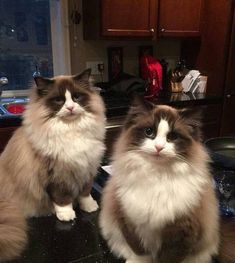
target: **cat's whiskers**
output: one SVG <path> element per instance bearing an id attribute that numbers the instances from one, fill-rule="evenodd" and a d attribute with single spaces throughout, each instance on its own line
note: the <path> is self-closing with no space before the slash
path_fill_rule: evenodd
<path id="1" fill-rule="evenodd" d="M 163 155 L 162 157 L 166 159 L 172 159 L 174 158 L 178 160 L 179 161 L 186 163 L 189 167 L 193 167 L 191 163 L 183 156 L 177 153 L 173 156 L 171 156 Z M 138 149 L 131 149 L 133 150 L 128 150 L 128 153 L 141 153 L 154 155 L 156 153 L 153 151 Z M 161 155 L 159 156 L 161 157 Z"/>
<path id="2" fill-rule="evenodd" d="M 82 106 L 84 110 L 85 109 L 91 107 L 88 105 L 84 105 L 86 106 Z"/>
<path id="3" fill-rule="evenodd" d="M 176 154 L 175 158 L 176 156 L 176 160 L 177 159 L 187 164 L 188 166 L 193 167 L 191 163 L 189 161 L 188 162 L 186 158 L 179 154 Z"/>
<path id="4" fill-rule="evenodd" d="M 128 150 L 128 153 L 138 153 L 138 152 L 150 154 L 154 154 L 156 152 L 154 151 L 145 150 L 139 149 L 134 149 L 132 150 Z"/>
<path id="5" fill-rule="evenodd" d="M 162 152 L 159 156 L 155 150 L 151 151 L 152 150 L 148 150 L 144 149 L 146 150 L 140 149 L 135 149 L 133 150 L 128 150 L 128 153 L 138 153 L 149 154 L 156 157 L 161 157 L 165 159 L 172 159 L 172 157 L 174 158 L 175 156 L 171 156 L 166 154 L 162 154 Z"/>
<path id="6" fill-rule="evenodd" d="M 47 114 L 45 117 L 44 115 L 43 122 L 44 124 L 52 118 L 53 114 L 51 113 Z"/>

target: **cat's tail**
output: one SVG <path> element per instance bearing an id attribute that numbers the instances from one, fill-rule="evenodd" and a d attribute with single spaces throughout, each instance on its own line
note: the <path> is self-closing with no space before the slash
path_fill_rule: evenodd
<path id="1" fill-rule="evenodd" d="M 12 204 L 8 202 L 4 201 L 0 201 L 0 262 L 4 262 L 15 258 L 19 256 L 25 247 L 27 242 L 27 238 L 26 221 L 24 217 L 19 208 Z"/>
<path id="2" fill-rule="evenodd" d="M 235 263 L 235 221 L 233 220 L 230 221 L 222 221 L 221 224 L 221 240 L 219 254 L 218 259 L 220 263 Z"/>

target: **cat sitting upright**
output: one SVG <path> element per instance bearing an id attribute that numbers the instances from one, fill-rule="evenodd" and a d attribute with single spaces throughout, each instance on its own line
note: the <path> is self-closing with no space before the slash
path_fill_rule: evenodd
<path id="1" fill-rule="evenodd" d="M 23 124 L 13 135 L 0 158 L 0 261 L 11 258 L 19 254 L 26 242 L 25 225 L 24 217 L 37 216 L 48 213 L 55 212 L 59 220 L 66 221 L 73 220 L 76 216 L 72 205 L 78 201 L 81 209 L 90 212 L 97 210 L 98 206 L 90 194 L 93 180 L 101 161 L 105 149 L 104 145 L 105 127 L 106 120 L 104 103 L 99 95 L 92 88 L 89 81 L 90 69 L 76 76 L 60 76 L 52 78 L 35 77 L 36 84 L 32 91 L 29 102 L 24 113 Z"/>
<path id="2" fill-rule="evenodd" d="M 160 105 L 156 106 L 146 101 L 136 100 L 131 108 L 121 134 L 117 142 L 112 165 L 112 174 L 104 190 L 100 218 L 100 225 L 103 236 L 107 241 L 110 248 L 116 255 L 125 259 L 127 263 L 210 263 L 213 256 L 220 256 L 220 263 L 235 263 L 235 224 L 222 225 L 222 238 L 220 242 L 220 230 L 218 204 L 216 197 L 209 166 L 210 159 L 201 142 L 200 129 L 200 116 L 191 110 L 178 110 L 168 106 Z"/>

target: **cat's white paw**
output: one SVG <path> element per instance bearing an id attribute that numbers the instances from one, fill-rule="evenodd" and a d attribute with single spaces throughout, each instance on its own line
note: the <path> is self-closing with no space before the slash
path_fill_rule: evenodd
<path id="1" fill-rule="evenodd" d="M 56 214 L 57 218 L 61 221 L 70 221 L 75 219 L 76 217 L 75 211 L 73 210 L 69 210 L 71 211 L 56 212 Z"/>
<path id="2" fill-rule="evenodd" d="M 97 210 L 98 210 L 99 207 L 97 203 L 91 196 L 90 194 L 89 196 L 85 197 L 80 197 L 79 200 L 81 210 L 85 211 L 91 213 L 89 212 L 93 212 Z"/>
<path id="3" fill-rule="evenodd" d="M 76 214 L 72 207 L 72 204 L 70 204 L 66 206 L 59 206 L 56 204 L 54 204 L 56 214 L 57 218 L 61 221 L 70 221 L 75 219 L 76 218 Z"/>
<path id="4" fill-rule="evenodd" d="M 150 263 L 152 262 L 150 256 L 136 256 L 132 257 L 132 258 L 125 261 L 125 263 Z"/>

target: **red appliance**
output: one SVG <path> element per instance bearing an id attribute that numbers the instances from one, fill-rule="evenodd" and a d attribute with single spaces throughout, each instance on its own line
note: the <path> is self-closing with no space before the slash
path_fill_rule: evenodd
<path id="1" fill-rule="evenodd" d="M 159 61 L 153 57 L 149 55 L 143 55 L 140 59 L 140 65 L 141 77 L 146 80 L 148 81 L 148 83 L 145 98 L 150 98 L 156 96 L 162 88 L 162 67 Z"/>
<path id="2" fill-rule="evenodd" d="M 21 114 L 23 113 L 25 109 L 25 105 L 19 104 L 11 104 L 6 107 L 6 108 L 9 113 L 16 114 Z"/>

